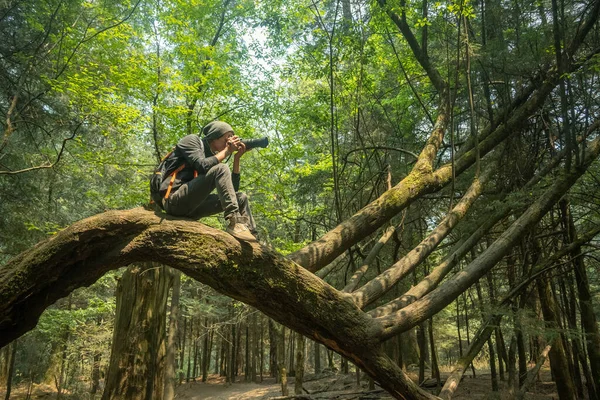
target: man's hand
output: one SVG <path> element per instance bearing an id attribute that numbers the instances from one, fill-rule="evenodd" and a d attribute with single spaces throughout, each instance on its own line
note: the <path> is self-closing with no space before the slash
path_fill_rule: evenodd
<path id="1" fill-rule="evenodd" d="M 240 145 L 243 145 L 240 140 L 241 139 L 237 136 L 231 136 L 227 141 L 227 149 L 230 155 L 234 153 L 240 149 Z"/>
<path id="2" fill-rule="evenodd" d="M 240 158 L 244 155 L 247 150 L 245 144 L 240 141 L 239 140 L 238 150 L 234 157 L 233 168 L 232 172 L 236 174 L 240 174 Z"/>
<path id="3" fill-rule="evenodd" d="M 239 143 L 237 151 L 235 154 L 234 159 L 238 159 L 242 157 L 245 153 L 246 151 L 246 147 L 244 143 L 240 141 L 239 142 Z"/>

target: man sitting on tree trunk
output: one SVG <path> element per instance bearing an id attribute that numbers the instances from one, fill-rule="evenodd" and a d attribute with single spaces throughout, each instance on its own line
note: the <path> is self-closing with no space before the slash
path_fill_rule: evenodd
<path id="1" fill-rule="evenodd" d="M 174 163 L 181 166 L 174 176 L 172 174 L 161 183 L 161 194 L 165 193 L 163 200 L 164 209 L 168 214 L 196 219 L 223 212 L 228 223 L 227 232 L 238 239 L 245 241 L 255 241 L 256 227 L 249 206 L 248 198 L 244 193 L 238 192 L 240 180 L 240 158 L 246 153 L 246 148 L 229 124 L 221 121 L 212 121 L 202 129 L 204 138 L 194 134 L 183 137 L 168 158 L 175 157 Z M 234 153 L 233 172 L 223 161 Z M 216 194 L 210 194 L 216 187 Z"/>

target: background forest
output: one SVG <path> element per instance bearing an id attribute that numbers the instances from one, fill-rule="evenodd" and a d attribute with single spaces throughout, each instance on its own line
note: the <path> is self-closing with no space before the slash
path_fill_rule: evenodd
<path id="1" fill-rule="evenodd" d="M 183 135 L 196 133 L 213 118 L 228 121 L 242 138 L 270 137 L 270 147 L 252 151 L 242 158 L 242 190 L 250 196 L 261 244 L 300 264 L 343 293 L 354 295 L 354 303 L 375 318 L 406 308 L 410 322 L 386 319 L 383 350 L 403 371 L 414 369 L 419 383 L 433 377 L 438 395 L 443 385 L 439 372 L 484 370 L 490 375 L 489 392 L 515 398 L 531 384 L 527 370 L 549 358 L 560 398 L 600 398 L 600 339 L 597 324 L 600 277 L 600 163 L 594 161 L 598 154 L 600 46 L 599 2 L 568 0 L 324 0 L 136 0 L 2 0 L 0 8 L 0 265 L 80 220 L 110 210 L 125 210 L 149 204 L 148 179 L 157 163 Z M 357 367 L 325 346 L 287 329 L 262 313 L 160 263 L 143 262 L 107 273 L 91 286 L 77 289 L 45 310 L 34 329 L 0 349 L 0 380 L 7 388 L 45 383 L 74 398 L 173 398 L 174 385 L 220 373 L 228 382 L 291 374 L 302 383 L 302 374 L 327 369 L 350 373 Z M 354 239 L 336 254 L 306 263 L 302 251 L 338 228 L 348 229 Z M 442 281 L 453 291 L 424 312 L 418 301 Z M 367 206 L 384 211 L 364 228 L 358 216 Z M 202 219 L 203 224 L 222 229 L 222 217 Z M 377 199 L 391 198 L 400 205 L 389 208 Z M 444 388 L 442 395 L 449 397 L 455 388 Z"/>

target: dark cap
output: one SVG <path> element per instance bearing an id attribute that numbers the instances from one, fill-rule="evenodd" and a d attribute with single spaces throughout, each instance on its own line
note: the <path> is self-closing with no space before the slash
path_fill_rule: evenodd
<path id="1" fill-rule="evenodd" d="M 233 128 L 228 124 L 224 122 L 220 121 L 212 121 L 203 127 L 202 132 L 205 138 L 210 141 L 215 140 L 219 138 L 225 134 L 229 132 L 233 132 Z"/>

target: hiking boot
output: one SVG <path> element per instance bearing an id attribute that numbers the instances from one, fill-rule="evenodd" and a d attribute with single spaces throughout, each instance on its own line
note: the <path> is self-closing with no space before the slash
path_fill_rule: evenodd
<path id="1" fill-rule="evenodd" d="M 252 234 L 249 229 L 246 223 L 246 218 L 236 215 L 229 218 L 229 224 L 227 228 L 226 227 L 226 232 L 238 239 L 243 241 L 250 242 L 255 242 L 258 240 Z"/>

